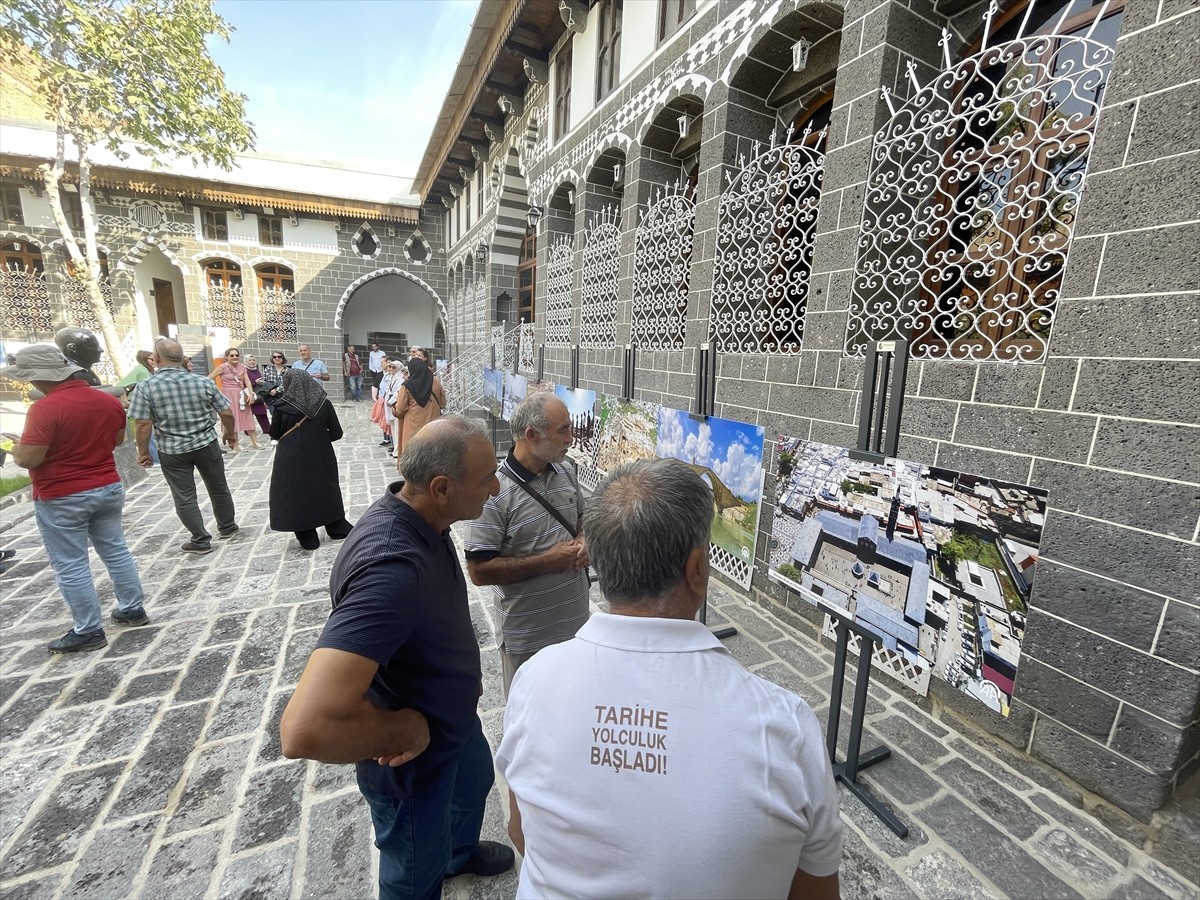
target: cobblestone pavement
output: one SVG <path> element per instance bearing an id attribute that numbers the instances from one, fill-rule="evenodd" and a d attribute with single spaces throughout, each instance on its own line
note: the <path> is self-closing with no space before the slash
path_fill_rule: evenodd
<path id="1" fill-rule="evenodd" d="M 185 539 L 161 475 L 154 474 L 130 489 L 125 516 L 127 535 L 148 593 L 149 627 L 108 629 L 109 646 L 100 652 L 52 657 L 44 645 L 71 626 L 31 517 L 6 530 L 4 541 L 21 555 L 0 583 L 0 742 L 0 898 L 156 897 L 361 898 L 375 895 L 369 815 L 354 786 L 352 768 L 283 759 L 276 724 L 328 612 L 327 577 L 338 547 L 325 543 L 312 555 L 266 525 L 271 451 L 245 451 L 227 460 L 241 531 L 206 557 L 188 557 L 177 549 Z M 899 841 L 848 794 L 842 795 L 846 834 L 842 884 L 845 897 L 1194 897 L 1198 890 L 1080 808 L 1080 795 L 1040 768 L 997 745 L 971 744 L 931 719 L 880 678 L 872 685 L 864 749 L 883 739 L 894 749 L 893 759 L 859 776 L 909 824 L 909 838 Z M 832 659 L 830 650 L 714 583 L 709 624 L 738 626 L 726 646 L 753 671 L 804 696 L 825 719 Z M 363 404 L 339 406 L 348 434 L 338 448 L 348 514 L 353 521 L 383 490 L 392 473 Z M 470 604 L 483 653 L 486 688 L 480 711 L 494 747 L 502 728 L 502 696 L 488 601 L 476 590 Z M 513 897 L 517 880 L 513 874 L 496 879 L 457 878 L 446 887 L 450 898 Z M 490 798 L 484 837 L 505 840 L 505 806 L 498 787 Z M 105 607 L 112 606 L 111 586 L 95 562 Z"/>

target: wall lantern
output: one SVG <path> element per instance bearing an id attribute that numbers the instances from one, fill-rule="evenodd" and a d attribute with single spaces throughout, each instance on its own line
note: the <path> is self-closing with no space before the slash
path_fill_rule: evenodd
<path id="1" fill-rule="evenodd" d="M 575 200 L 575 192 L 573 188 L 568 188 L 567 193 L 567 198 L 568 206 L 573 208 Z"/>
<path id="2" fill-rule="evenodd" d="M 621 163 L 615 163 L 613 166 L 614 187 L 620 184 L 622 180 L 623 168 Z"/>
<path id="3" fill-rule="evenodd" d="M 528 226 L 532 230 L 536 230 L 537 226 L 541 219 L 543 214 L 542 208 L 536 205 L 531 205 L 527 212 L 526 218 Z"/>
<path id="4" fill-rule="evenodd" d="M 488 245 L 485 241 L 481 240 L 477 246 L 476 251 L 476 256 L 481 259 L 486 257 L 488 250 Z"/>
<path id="5" fill-rule="evenodd" d="M 792 65 L 793 71 L 798 72 L 804 70 L 807 64 L 809 51 L 811 47 L 811 43 L 802 36 L 793 46 L 792 51 Z"/>
<path id="6" fill-rule="evenodd" d="M 692 120 L 687 114 L 683 114 L 677 119 L 680 139 L 687 137 Z"/>

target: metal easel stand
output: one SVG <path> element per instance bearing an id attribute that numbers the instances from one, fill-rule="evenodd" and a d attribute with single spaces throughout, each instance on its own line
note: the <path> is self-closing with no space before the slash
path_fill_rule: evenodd
<path id="1" fill-rule="evenodd" d="M 883 745 L 865 753 L 860 753 L 869 681 L 871 673 L 873 653 L 877 642 L 875 634 L 851 621 L 846 611 L 821 604 L 819 608 L 826 612 L 834 621 L 837 638 L 826 740 L 835 780 L 841 783 L 901 839 L 907 836 L 908 829 L 887 806 L 857 782 L 857 772 L 890 758 L 891 750 Z M 859 651 L 846 760 L 837 763 L 837 744 L 841 714 L 841 705 L 849 638 L 851 631 L 860 637 Z"/>

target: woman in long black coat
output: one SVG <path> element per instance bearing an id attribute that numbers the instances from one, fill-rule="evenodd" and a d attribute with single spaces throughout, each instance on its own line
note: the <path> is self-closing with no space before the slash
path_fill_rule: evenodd
<path id="1" fill-rule="evenodd" d="M 271 421 L 270 437 L 278 443 L 275 450 L 269 496 L 270 527 L 274 531 L 293 531 L 305 550 L 316 550 L 321 545 L 317 529 L 323 525 L 330 540 L 340 540 L 350 533 L 352 526 L 346 519 L 340 487 L 337 462 L 332 443 L 343 438 L 343 430 L 333 407 L 320 384 L 304 371 L 289 367 L 283 375 L 283 389 Z"/>

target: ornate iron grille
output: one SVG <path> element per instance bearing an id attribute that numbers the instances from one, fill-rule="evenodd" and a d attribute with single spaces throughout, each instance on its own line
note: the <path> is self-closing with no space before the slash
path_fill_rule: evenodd
<path id="1" fill-rule="evenodd" d="M 275 287 L 260 287 L 258 303 L 259 325 L 259 336 L 261 340 L 282 341 L 297 341 L 298 337 L 295 296 L 294 292 Z"/>
<path id="2" fill-rule="evenodd" d="M 94 311 L 84 284 L 68 276 L 62 283 L 63 296 L 67 321 L 101 335 L 101 326 L 99 320 Z M 97 364 L 91 368 L 106 383 L 116 382 L 116 371 L 109 353 L 105 353 Z M 111 286 L 108 277 L 102 277 L 100 281 L 100 290 L 110 316 L 115 317 L 115 310 Z"/>
<path id="3" fill-rule="evenodd" d="M 902 336 L 910 340 L 910 353 L 919 358 L 1041 362 L 1046 354 L 1112 49 L 1083 37 L 1044 35 L 1021 38 L 986 49 L 946 70 L 922 89 L 908 68 L 916 93 L 876 134 L 866 192 L 844 353 L 861 357 L 870 341 Z"/>
<path id="4" fill-rule="evenodd" d="M 716 255 L 709 337 L 719 351 L 751 353 L 800 353 L 808 298 L 814 233 L 823 176 L 824 154 L 808 144 L 820 143 L 824 132 L 794 134 L 789 130 L 783 143 L 778 143 L 774 134 L 765 150 L 755 141 L 750 160 L 740 159 L 741 170 L 735 175 L 727 174 L 727 188 L 719 200 Z"/>
<path id="5" fill-rule="evenodd" d="M 493 351 L 494 368 L 507 369 L 505 357 L 505 337 L 503 325 L 494 325 L 491 329 L 491 342 Z"/>
<path id="6" fill-rule="evenodd" d="M 223 286 L 210 283 L 205 286 L 203 305 L 204 323 L 209 326 L 229 328 L 231 340 L 242 341 L 245 337 L 245 313 L 242 287 L 238 285 Z"/>
<path id="7" fill-rule="evenodd" d="M 524 323 L 519 326 L 518 351 L 518 371 L 527 374 L 535 374 L 537 367 L 537 356 L 535 342 L 535 325 L 531 323 Z"/>
<path id="8" fill-rule="evenodd" d="M 21 338 L 34 341 L 52 336 L 55 329 L 45 277 L 43 272 L 10 270 L 0 273 L 0 297 L 3 301 L 3 313 L 4 331 L 10 338 Z"/>
<path id="9" fill-rule="evenodd" d="M 572 319 L 573 251 L 572 240 L 569 236 L 561 236 L 552 242 L 547 255 L 545 341 L 548 346 L 571 346 Z"/>
<path id="10" fill-rule="evenodd" d="M 580 347 L 591 349 L 616 348 L 616 316 L 620 261 L 620 244 L 619 211 L 615 205 L 602 210 L 586 233 L 582 264 Z"/>
<path id="11" fill-rule="evenodd" d="M 487 281 L 485 275 L 481 275 L 475 280 L 471 313 L 473 340 L 480 343 L 484 341 L 487 330 L 486 302 L 487 294 Z"/>
<path id="12" fill-rule="evenodd" d="M 695 211 L 695 188 L 677 186 L 660 197 L 646 210 L 636 231 L 634 293 L 631 330 L 632 344 L 649 349 L 683 349 L 684 343 Z"/>

